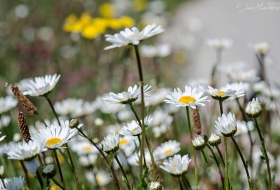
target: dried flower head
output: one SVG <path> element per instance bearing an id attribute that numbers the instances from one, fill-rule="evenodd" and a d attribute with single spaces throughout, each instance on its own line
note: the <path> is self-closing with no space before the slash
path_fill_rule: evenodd
<path id="1" fill-rule="evenodd" d="M 24 141 L 28 143 L 31 138 L 29 131 L 28 126 L 26 122 L 24 114 L 21 112 L 19 112 L 18 117 L 18 124 L 20 131 L 20 132 L 22 136 Z"/>
<path id="2" fill-rule="evenodd" d="M 24 96 L 17 86 L 18 85 L 12 84 L 11 83 L 10 87 L 14 95 L 25 109 L 27 110 L 30 115 L 38 114 L 37 113 L 37 109 L 31 101 L 25 96 Z"/>
<path id="3" fill-rule="evenodd" d="M 192 109 L 192 121 L 195 133 L 199 135 L 201 134 L 201 128 L 200 117 L 199 110 L 198 108 L 196 109 Z"/>

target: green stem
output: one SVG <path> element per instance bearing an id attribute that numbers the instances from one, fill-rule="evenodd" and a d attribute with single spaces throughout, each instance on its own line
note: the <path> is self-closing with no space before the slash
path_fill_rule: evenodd
<path id="1" fill-rule="evenodd" d="M 120 187 L 116 174 L 112 164 L 111 165 L 108 159 L 102 150 L 89 138 L 85 135 L 81 129 L 78 129 L 79 132 L 81 136 L 82 136 L 88 140 L 92 145 L 94 145 L 102 156 L 109 167 L 112 174 L 112 176 L 114 180 L 114 182 L 118 190 L 120 190 Z"/>
<path id="2" fill-rule="evenodd" d="M 195 183 L 197 187 L 198 184 L 198 173 L 197 169 L 196 156 L 196 151 L 194 147 L 192 145 L 193 156 L 194 154 L 194 159 L 195 175 Z M 193 140 L 193 136 L 192 131 L 190 119 L 189 107 L 187 105 L 186 109 L 187 115 L 188 124 L 190 132 L 191 140 Z"/>
<path id="3" fill-rule="evenodd" d="M 217 144 L 216 146 L 215 146 L 217 150 L 222 161 L 222 164 L 224 168 L 225 166 L 225 162 L 221 152 Z"/>
<path id="4" fill-rule="evenodd" d="M 228 171 L 228 162 L 227 147 L 227 140 L 225 136 L 224 137 L 224 141 L 225 153 L 225 157 L 224 155 L 225 159 L 225 189 L 228 190 L 229 190 L 229 186 Z"/>
<path id="5" fill-rule="evenodd" d="M 3 179 L 2 175 L 0 175 L 0 178 L 4 188 L 6 188 L 6 186 Z"/>
<path id="6" fill-rule="evenodd" d="M 145 134 L 144 117 L 144 93 L 143 84 L 144 82 L 142 70 L 140 57 L 137 45 L 134 45 L 134 48 L 136 56 L 138 69 L 139 76 L 141 88 L 141 113 L 142 125 L 140 122 L 142 129 L 142 135 L 140 151 L 140 171 L 139 169 L 140 175 L 140 179 L 142 179 L 143 168 L 142 159 L 144 154 L 145 140 Z"/>
<path id="7" fill-rule="evenodd" d="M 269 159 L 267 153 L 264 140 L 261 133 L 260 129 L 258 125 L 257 119 L 255 117 L 254 119 L 255 125 L 257 129 L 259 135 L 260 141 L 261 139 L 261 144 L 265 158 L 266 163 L 267 167 L 269 180 L 269 184 L 270 188 L 268 189 L 272 190 L 273 189 L 273 185 L 271 176 L 271 172 L 269 163 Z"/>
<path id="8" fill-rule="evenodd" d="M 222 104 L 223 100 L 219 100 L 219 105 L 220 111 L 221 117 L 223 113 L 223 108 Z"/>
<path id="9" fill-rule="evenodd" d="M 40 113 L 36 112 L 37 117 L 42 121 L 46 128 L 48 127 L 44 120 L 39 114 Z"/>
<path id="10" fill-rule="evenodd" d="M 115 155 L 115 159 L 117 162 L 122 172 L 124 177 L 126 180 L 126 182 L 125 182 L 127 186 L 128 189 L 131 190 L 131 189 L 128 179 L 126 175 L 126 173 L 123 168 L 122 165 L 119 160 L 117 156 L 118 155 Z"/>
<path id="11" fill-rule="evenodd" d="M 181 177 L 178 177 L 179 184 L 180 186 L 180 190 L 183 190 L 183 186 L 181 181 Z"/>
<path id="12" fill-rule="evenodd" d="M 22 160 L 20 160 L 20 163 L 24 171 L 24 173 L 26 177 L 26 179 L 25 179 L 27 183 L 28 188 L 31 189 L 30 181 L 28 176 L 28 172 Z"/>
<path id="13" fill-rule="evenodd" d="M 75 166 L 73 162 L 72 156 L 71 156 L 69 148 L 67 144 L 66 145 L 67 148 L 66 148 L 70 161 L 72 167 L 72 171 L 74 176 L 75 186 L 77 190 L 78 188 L 77 178 Z"/>
<path id="14" fill-rule="evenodd" d="M 201 151 L 206 163 L 207 165 L 208 163 L 204 150 L 202 149 Z"/>
<path id="15" fill-rule="evenodd" d="M 41 177 L 37 169 L 36 174 L 36 175 L 41 187 L 41 189 L 44 189 L 44 185 Z"/>
<path id="16" fill-rule="evenodd" d="M 222 184 L 223 189 L 225 189 L 224 184 L 224 179 L 222 173 L 222 169 L 221 171 L 220 165 L 216 156 L 214 153 L 214 152 L 211 147 L 207 144 L 207 146 L 211 152 L 213 156 L 213 158 L 215 161 L 219 170 L 221 176 Z"/>
<path id="17" fill-rule="evenodd" d="M 248 171 L 248 167 L 245 160 L 239 147 L 236 141 L 232 135 L 231 138 L 240 156 L 244 167 L 246 172 L 247 177 L 250 190 L 251 190 L 253 189 L 252 184 L 252 180 L 251 182 L 250 176 Z"/>
<path id="18" fill-rule="evenodd" d="M 56 149 L 53 149 L 54 154 L 58 169 L 59 170 L 60 178 L 64 188 L 65 190 L 65 185 L 63 177 L 62 172 L 58 158 L 56 151 Z"/>
<path id="19" fill-rule="evenodd" d="M 182 179 L 185 185 L 188 189 L 192 190 L 192 188 L 190 184 L 185 175 L 182 175 Z"/>
<path id="20" fill-rule="evenodd" d="M 57 120 L 59 125 L 61 126 L 58 116 L 55 110 L 53 105 L 47 95 L 45 96 L 44 96 L 47 101 L 49 104 Z"/>
<path id="21" fill-rule="evenodd" d="M 63 190 L 66 189 L 60 184 L 59 183 L 59 182 L 54 179 L 56 178 L 52 178 L 53 182 Z"/>

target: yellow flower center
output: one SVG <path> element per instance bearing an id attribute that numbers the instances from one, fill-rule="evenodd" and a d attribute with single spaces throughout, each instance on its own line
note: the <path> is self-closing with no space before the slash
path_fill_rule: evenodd
<path id="1" fill-rule="evenodd" d="M 164 151 L 164 154 L 168 155 L 172 153 L 173 151 L 173 149 L 168 149 Z"/>
<path id="2" fill-rule="evenodd" d="M 63 141 L 59 138 L 53 138 L 49 139 L 46 143 L 46 146 L 51 147 L 53 145 L 55 145 L 62 142 Z"/>
<path id="3" fill-rule="evenodd" d="M 123 145 L 127 143 L 129 141 L 126 139 L 122 139 L 121 141 L 120 139 L 119 145 Z"/>
<path id="4" fill-rule="evenodd" d="M 223 91 L 218 91 L 217 94 L 217 96 L 221 97 L 225 92 Z M 214 94 L 214 92 L 211 93 Z"/>
<path id="5" fill-rule="evenodd" d="M 180 96 L 179 102 L 183 103 L 188 104 L 192 102 L 195 102 L 196 100 L 194 97 L 190 96 L 182 96 L 181 98 Z"/>
<path id="6" fill-rule="evenodd" d="M 172 165 L 173 169 L 177 169 L 177 165 Z"/>
<path id="7" fill-rule="evenodd" d="M 93 148 L 89 146 L 86 146 L 82 147 L 82 150 L 85 151 L 90 152 L 92 149 Z"/>
<path id="8" fill-rule="evenodd" d="M 134 128 L 130 130 L 133 132 L 136 132 L 136 129 Z"/>

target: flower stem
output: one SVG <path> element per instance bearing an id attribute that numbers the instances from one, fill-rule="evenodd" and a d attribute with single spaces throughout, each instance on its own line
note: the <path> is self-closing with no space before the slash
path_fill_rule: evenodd
<path id="1" fill-rule="evenodd" d="M 260 129 L 258 125 L 257 119 L 255 117 L 254 119 L 255 125 L 256 127 L 261 141 L 262 151 L 264 154 L 267 167 L 269 180 L 269 184 L 270 188 L 268 189 L 272 190 L 273 189 L 273 185 L 271 176 L 271 172 L 269 163 L 269 159 L 267 153 L 264 140 L 261 133 Z"/>
<path id="2" fill-rule="evenodd" d="M 197 169 L 196 156 L 196 151 L 194 147 L 192 145 L 193 156 L 194 154 L 194 159 L 195 175 L 195 184 L 198 185 L 198 173 Z M 188 123 L 189 128 L 190 132 L 191 140 L 193 139 L 192 129 L 191 126 L 189 109 L 188 105 L 186 108 Z"/>
<path id="3" fill-rule="evenodd" d="M 56 178 L 52 178 L 53 182 L 63 190 L 65 189 L 62 185 L 58 183 L 59 182 L 54 179 Z"/>
<path id="4" fill-rule="evenodd" d="M 220 111 L 221 117 L 223 113 L 223 108 L 222 104 L 223 100 L 219 100 L 219 105 Z"/>
<path id="5" fill-rule="evenodd" d="M 227 140 L 225 136 L 224 137 L 224 141 L 225 153 L 225 157 L 224 155 L 225 159 L 225 189 L 228 190 L 229 190 L 229 186 L 228 171 L 228 162 L 227 147 Z"/>
<path id="6" fill-rule="evenodd" d="M 140 171 L 139 169 L 140 175 L 140 179 L 142 179 L 143 168 L 142 159 L 144 154 L 145 140 L 145 134 L 144 117 L 144 93 L 143 84 L 144 82 L 142 70 L 140 57 L 137 45 L 134 45 L 134 48 L 136 56 L 138 69 L 139 76 L 141 89 L 141 113 L 142 125 L 141 124 L 142 131 L 141 147 L 140 150 Z"/>
<path id="7" fill-rule="evenodd" d="M 78 129 L 81 136 L 82 136 L 88 140 L 91 144 L 95 146 L 106 162 L 110 169 L 112 174 L 113 179 L 114 177 L 114 182 L 118 190 L 120 190 L 120 188 L 118 180 L 116 176 L 115 170 L 113 169 L 113 165 L 111 165 L 108 159 L 102 150 L 89 138 L 85 135 L 81 129 Z"/>
<path id="8" fill-rule="evenodd" d="M 208 163 L 204 150 L 202 149 L 201 151 L 206 163 L 207 165 Z"/>
<path id="9" fill-rule="evenodd" d="M 211 152 L 213 156 L 213 158 L 215 161 L 219 170 L 221 176 L 222 184 L 223 189 L 225 189 L 224 184 L 224 179 L 222 173 L 222 169 L 221 171 L 220 165 L 216 156 L 214 153 L 214 152 L 211 147 L 207 144 L 207 146 Z"/>
<path id="10" fill-rule="evenodd" d="M 71 167 L 74 176 L 75 186 L 77 190 L 78 188 L 77 177 L 76 173 L 75 169 L 76 171 L 75 166 L 73 162 L 72 155 L 71 157 L 70 151 L 67 143 L 66 146 L 68 148 L 66 148 L 70 161 L 71 165 L 72 169 Z"/>
<path id="11" fill-rule="evenodd" d="M 231 138 L 240 156 L 244 167 L 246 172 L 247 177 L 250 190 L 251 190 L 253 189 L 252 184 L 252 180 L 251 182 L 250 176 L 248 171 L 248 167 L 247 163 L 246 163 L 241 151 L 234 137 L 232 135 Z"/>
<path id="12" fill-rule="evenodd" d="M 49 96 L 44 96 L 47 101 L 49 104 L 57 120 L 59 125 L 61 126 L 58 116 L 55 110 L 53 105 L 48 97 Z"/>
<path id="13" fill-rule="evenodd" d="M 128 189 L 131 190 L 131 189 L 128 179 L 124 170 L 121 163 L 120 162 L 116 154 L 115 156 L 114 156 L 122 172 L 124 177 L 126 180 L 126 182 L 125 182 L 127 186 Z"/>
<path id="14" fill-rule="evenodd" d="M 215 146 L 217 150 L 222 161 L 222 164 L 224 168 L 225 166 L 225 162 L 221 152 L 217 144 L 216 146 Z"/>
<path id="15" fill-rule="evenodd" d="M 56 149 L 53 150 L 54 154 L 58 169 L 59 169 L 60 178 L 64 188 L 65 190 L 65 185 L 63 177 L 62 172 L 58 158 L 56 151 Z"/>
<path id="16" fill-rule="evenodd" d="M 26 178 L 27 185 L 30 190 L 31 188 L 30 181 L 28 176 L 28 172 L 22 160 L 20 160 L 20 163 L 24 171 Z"/>
<path id="17" fill-rule="evenodd" d="M 181 177 L 178 177 L 178 179 L 180 186 L 180 190 L 183 190 L 182 182 L 181 181 Z"/>
<path id="18" fill-rule="evenodd" d="M 190 184 L 185 175 L 182 175 L 182 180 L 185 185 L 187 188 L 188 189 L 192 190 L 192 188 Z"/>
<path id="19" fill-rule="evenodd" d="M 36 174 L 36 175 L 41 187 L 41 189 L 44 189 L 44 185 L 41 177 L 37 169 Z"/>

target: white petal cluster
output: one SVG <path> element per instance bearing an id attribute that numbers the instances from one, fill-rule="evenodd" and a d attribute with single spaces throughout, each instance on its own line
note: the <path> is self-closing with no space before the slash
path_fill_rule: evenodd
<path id="1" fill-rule="evenodd" d="M 235 82 L 233 83 L 227 84 L 226 86 L 221 88 L 221 91 L 225 91 L 226 92 L 228 90 L 234 90 L 235 92 L 236 98 L 242 97 L 246 94 L 244 93 L 249 90 L 249 83 L 243 82 Z"/>
<path id="2" fill-rule="evenodd" d="M 165 98 L 168 94 L 170 91 L 170 89 L 166 88 L 161 88 L 156 91 L 153 91 L 150 95 L 150 96 L 146 101 L 145 99 L 145 104 L 146 106 L 151 105 L 157 105 L 163 103 Z"/>
<path id="3" fill-rule="evenodd" d="M 268 43 L 266 42 L 260 42 L 262 43 L 258 43 L 254 45 L 254 49 L 256 53 L 262 54 L 266 54 L 270 47 Z"/>
<path id="4" fill-rule="evenodd" d="M 174 155 L 174 157 L 171 157 L 166 160 L 164 160 L 163 165 L 160 166 L 160 168 L 161 168 L 172 175 L 176 176 L 180 176 L 186 173 L 188 169 L 188 166 L 191 161 L 191 159 L 189 159 L 188 155 L 184 155 L 182 158 L 181 155 L 176 154 L 178 155 Z"/>
<path id="5" fill-rule="evenodd" d="M 43 151 L 44 147 L 44 146 L 39 140 L 33 139 L 34 140 L 30 140 L 27 144 L 24 140 L 23 142 L 9 144 L 6 148 L 5 153 L 7 154 L 8 158 L 8 159 L 21 160 L 27 160 L 31 159 L 35 157 Z"/>
<path id="6" fill-rule="evenodd" d="M 4 179 L 5 187 L 4 186 L 2 182 L 2 180 L 0 180 L 0 189 L 3 190 L 21 190 L 24 184 L 25 180 L 23 177 L 15 177 L 11 178 L 6 178 Z"/>
<path id="7" fill-rule="evenodd" d="M 237 126 L 237 131 L 235 135 L 236 136 L 248 133 L 248 131 L 250 131 L 254 129 L 254 125 L 252 121 L 244 122 L 246 121 L 241 121 L 237 120 L 236 122 Z"/>
<path id="8" fill-rule="evenodd" d="M 245 109 L 246 114 L 251 117 L 256 117 L 261 113 L 262 109 L 261 104 L 259 102 L 257 98 L 255 99 L 254 99 L 248 103 Z"/>
<path id="9" fill-rule="evenodd" d="M 142 132 L 141 126 L 139 126 L 139 124 L 134 120 L 131 122 L 126 124 L 128 125 L 124 126 L 123 126 L 119 132 L 122 135 L 128 135 L 137 136 L 141 134 Z"/>
<path id="10" fill-rule="evenodd" d="M 71 129 L 69 126 L 69 120 L 67 120 L 63 122 L 61 120 L 61 126 L 59 126 L 59 124 L 55 122 L 50 126 L 48 128 L 42 129 L 33 137 L 41 141 L 45 148 L 52 149 L 60 148 L 63 145 L 73 140 L 76 135 L 78 134 L 78 130 L 77 128 L 81 128 L 83 124 L 79 124 L 78 127 L 76 128 Z"/>
<path id="11" fill-rule="evenodd" d="M 208 142 L 211 146 L 215 146 L 220 144 L 221 143 L 221 139 L 220 136 L 219 136 L 214 133 L 212 133 L 209 138 L 208 141 Z"/>
<path id="12" fill-rule="evenodd" d="M 134 27 L 131 29 L 127 28 L 119 33 L 113 35 L 107 34 L 105 36 L 107 41 L 112 43 L 112 45 L 105 48 L 105 50 L 111 49 L 113 48 L 125 46 L 130 45 L 137 45 L 143 40 L 163 32 L 165 30 L 160 26 L 155 25 L 157 24 L 151 24 L 153 25 L 148 25 L 140 32 L 138 28 Z"/>
<path id="13" fill-rule="evenodd" d="M 98 152 L 97 148 L 87 141 L 78 142 L 72 141 L 72 143 L 70 145 L 71 149 L 79 155 L 82 156 L 80 155 L 85 155 L 94 154 L 98 153 Z"/>
<path id="14" fill-rule="evenodd" d="M 141 54 L 142 56 L 151 58 L 156 57 L 164 57 L 168 56 L 171 52 L 171 48 L 169 44 L 161 44 L 163 45 L 158 45 L 154 46 L 150 45 L 142 45 L 140 48 Z"/>
<path id="15" fill-rule="evenodd" d="M 235 97 L 233 98 L 237 97 L 237 94 L 235 90 L 231 89 L 225 89 L 226 91 L 221 90 L 212 88 L 211 86 L 208 86 L 208 88 L 204 87 L 206 86 L 200 85 L 198 89 L 200 90 L 200 91 L 212 96 L 213 99 L 219 99 L 224 100 L 230 97 Z"/>
<path id="16" fill-rule="evenodd" d="M 35 79 L 33 80 L 31 80 L 26 84 L 28 89 L 22 93 L 25 95 L 36 96 L 42 96 L 47 94 L 50 93 L 57 83 L 60 77 L 60 75 L 54 74 L 53 76 L 51 75 L 47 75 L 43 77 L 35 77 Z"/>
<path id="17" fill-rule="evenodd" d="M 94 184 L 98 183 L 97 184 L 102 187 L 110 183 L 111 179 L 111 177 L 109 173 L 110 172 L 102 171 L 104 170 L 100 170 L 98 171 L 94 174 L 91 172 L 86 172 L 85 175 L 87 180 L 92 183 Z"/>
<path id="18" fill-rule="evenodd" d="M 205 139 L 201 136 L 198 136 L 192 140 L 192 143 L 195 148 L 195 149 L 199 150 L 203 149 L 206 145 L 206 143 Z"/>
<path id="19" fill-rule="evenodd" d="M 202 92 L 196 88 L 192 88 L 188 86 L 185 86 L 185 90 L 183 93 L 180 88 L 174 89 L 174 91 L 169 93 L 166 97 L 167 98 L 164 102 L 169 103 L 174 105 L 177 107 L 184 107 L 188 106 L 194 109 L 196 109 L 196 106 L 202 106 L 206 105 L 203 103 L 209 101 L 206 96 L 201 98 L 201 97 L 203 94 L 203 92 Z"/>
<path id="20" fill-rule="evenodd" d="M 4 98 L 1 97 L 0 100 L 0 114 L 1 114 L 10 110 L 16 106 L 18 102 L 16 99 L 11 96 L 7 96 Z"/>
<path id="21" fill-rule="evenodd" d="M 108 97 L 101 98 L 105 101 L 109 103 L 124 104 L 128 104 L 133 102 L 137 100 L 141 95 L 141 87 L 137 87 L 137 85 L 133 86 L 135 87 L 129 87 L 127 92 L 124 92 L 116 94 L 111 92 Z M 147 93 L 149 93 L 151 88 L 151 86 L 150 85 L 146 85 L 142 88 L 144 88 L 144 97 L 148 97 Z"/>
<path id="22" fill-rule="evenodd" d="M 101 148 L 102 146 L 103 151 L 107 153 L 107 154 L 116 152 L 119 148 L 119 143 L 120 141 L 119 134 L 114 133 L 112 134 L 107 135 L 104 139 L 100 144 Z"/>
<path id="23" fill-rule="evenodd" d="M 206 42 L 206 43 L 208 46 L 217 50 L 229 49 L 232 45 L 232 40 L 228 39 L 219 39 L 215 38 L 213 39 L 208 39 Z"/>
<path id="24" fill-rule="evenodd" d="M 168 158 L 166 157 L 172 156 L 177 153 L 181 150 L 180 143 L 174 140 L 170 140 L 166 142 L 161 144 L 160 146 L 155 149 L 153 153 L 156 160 L 163 159 Z"/>
<path id="25" fill-rule="evenodd" d="M 136 149 L 138 146 L 139 148 L 139 141 L 137 137 L 136 136 L 126 135 L 127 136 L 120 137 L 119 146 L 120 149 L 123 150 L 123 151 L 127 157 L 131 156 Z"/>
<path id="26" fill-rule="evenodd" d="M 237 129 L 236 121 L 235 116 L 234 114 L 230 113 L 226 114 L 228 115 L 222 114 L 222 116 L 220 117 L 218 117 L 218 121 L 215 121 L 215 128 L 221 133 L 225 136 L 232 136 L 236 133 Z"/>

